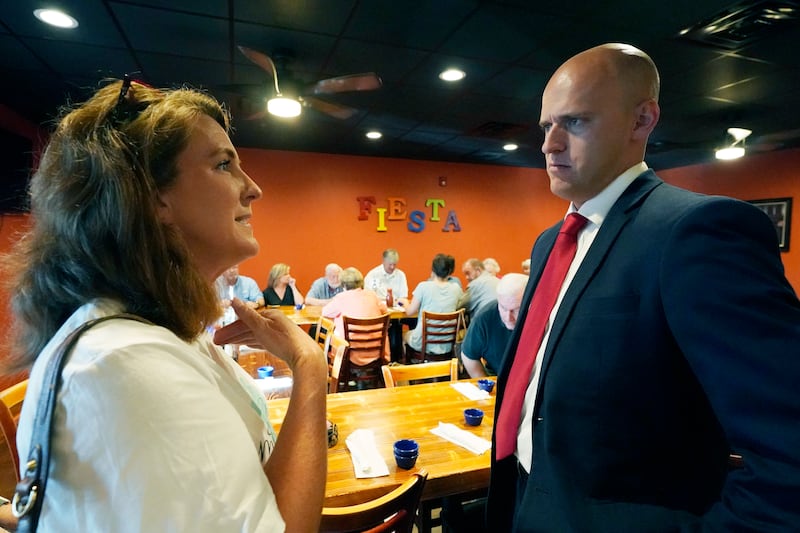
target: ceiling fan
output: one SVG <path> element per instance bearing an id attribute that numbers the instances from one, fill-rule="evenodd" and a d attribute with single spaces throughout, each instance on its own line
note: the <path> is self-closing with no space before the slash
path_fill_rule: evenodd
<path id="1" fill-rule="evenodd" d="M 726 129 L 728 137 L 723 141 L 723 134 L 716 139 L 710 139 L 703 141 L 690 142 L 684 141 L 676 141 L 665 139 L 655 140 L 648 143 L 647 152 L 653 154 L 657 154 L 675 150 L 701 150 L 713 154 L 717 151 L 729 152 L 735 148 L 738 158 L 748 152 L 767 152 L 800 145 L 800 129 L 792 129 L 768 133 L 754 134 L 750 130 L 735 127 Z M 717 155 L 720 160 L 726 157 Z"/>
<path id="2" fill-rule="evenodd" d="M 237 46 L 244 56 L 270 74 L 274 82 L 274 95 L 267 101 L 267 111 L 262 111 L 248 118 L 261 118 L 267 113 L 282 117 L 290 117 L 297 116 L 301 113 L 302 107 L 308 107 L 339 119 L 348 119 L 357 113 L 357 109 L 319 99 L 316 95 L 321 95 L 359 91 L 367 91 L 379 89 L 382 85 L 381 79 L 373 72 L 342 76 L 320 80 L 314 83 L 300 94 L 294 95 L 280 92 L 279 73 L 285 74 L 287 70 L 276 68 L 276 61 L 282 66 L 286 63 L 286 56 L 276 56 L 276 60 L 261 52 L 242 46 Z"/>

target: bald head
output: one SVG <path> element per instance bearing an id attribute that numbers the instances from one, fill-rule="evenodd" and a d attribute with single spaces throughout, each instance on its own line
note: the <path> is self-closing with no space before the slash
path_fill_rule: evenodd
<path id="1" fill-rule="evenodd" d="M 516 322 L 524 292 L 529 278 L 527 275 L 516 273 L 508 273 L 498 283 L 496 288 L 497 294 L 497 304 L 501 320 L 508 330 L 513 330 Z"/>
<path id="2" fill-rule="evenodd" d="M 604 78 L 618 81 L 621 88 L 625 89 L 625 97 L 635 104 L 647 99 L 651 99 L 657 102 L 660 90 L 660 79 L 656 65 L 646 53 L 639 49 L 630 45 L 621 43 L 608 43 L 594 47 L 575 55 L 564 63 L 552 77 L 556 78 L 560 73 L 570 70 L 576 70 L 584 75 L 601 82 Z"/>
<path id="3" fill-rule="evenodd" d="M 549 81 L 543 94 L 540 124 L 546 137 L 541 149 L 545 155 L 553 193 L 574 203 L 577 208 L 598 194 L 624 171 L 643 161 L 647 140 L 658 120 L 660 112 L 657 102 L 660 82 L 656 67 L 647 54 L 629 45 L 613 43 L 598 46 L 575 55 L 558 68 Z"/>

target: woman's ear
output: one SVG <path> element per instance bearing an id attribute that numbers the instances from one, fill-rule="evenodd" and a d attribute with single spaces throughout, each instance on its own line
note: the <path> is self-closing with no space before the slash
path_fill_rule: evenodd
<path id="1" fill-rule="evenodd" d="M 161 223 L 166 224 L 173 224 L 173 219 L 169 195 L 158 192 L 156 195 L 156 213 Z"/>

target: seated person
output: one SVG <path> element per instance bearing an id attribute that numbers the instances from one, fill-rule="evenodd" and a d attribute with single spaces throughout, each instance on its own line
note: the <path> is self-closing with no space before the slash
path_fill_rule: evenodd
<path id="1" fill-rule="evenodd" d="M 522 273 L 526 275 L 530 275 L 530 264 L 531 262 L 529 258 L 526 259 L 521 262 L 522 272 Z"/>
<path id="2" fill-rule="evenodd" d="M 340 280 L 340 276 L 342 269 L 338 264 L 330 263 L 325 268 L 325 275 L 319 278 L 313 282 L 306 296 L 305 303 L 308 305 L 323 306 L 330 302 L 332 298 L 344 290 Z"/>
<path id="3" fill-rule="evenodd" d="M 343 316 L 362 318 L 369 318 L 384 315 L 387 311 L 386 303 L 380 300 L 375 292 L 371 290 L 364 289 L 364 279 L 360 271 L 352 267 L 343 270 L 340 276 L 341 283 L 344 288 L 344 292 L 339 293 L 327 304 L 322 308 L 322 316 L 334 319 L 335 326 L 334 333 L 344 339 L 345 335 Z M 359 352 L 357 356 L 351 357 L 351 363 L 362 366 L 367 364 L 378 358 L 381 354 L 376 354 L 372 357 Z M 382 355 L 384 362 L 389 363 L 389 344 L 388 341 L 385 345 L 385 351 Z"/>
<path id="4" fill-rule="evenodd" d="M 264 306 L 264 299 L 256 281 L 249 277 L 239 275 L 238 265 L 234 265 L 228 269 L 216 280 L 215 284 L 218 296 L 224 308 L 229 308 L 233 296 L 245 302 L 249 307 L 256 308 Z"/>
<path id="5" fill-rule="evenodd" d="M 497 305 L 486 306 L 474 317 L 469 326 L 462 346 L 461 357 L 465 369 L 472 378 L 495 375 L 500 368 L 506 347 L 512 335 L 516 322 L 524 292 L 528 281 L 528 276 L 517 273 L 511 273 L 504 276 L 497 285 Z M 481 360 L 487 361 L 485 367 Z"/>
<path id="6" fill-rule="evenodd" d="M 496 295 L 496 287 L 499 282 L 499 278 L 492 274 L 484 270 L 484 263 L 476 258 L 472 258 L 465 261 L 462 267 L 462 271 L 468 282 L 466 290 L 460 299 L 458 304 L 458 308 L 464 308 L 468 320 L 472 319 L 482 307 L 495 303 Z"/>
<path id="7" fill-rule="evenodd" d="M 267 285 L 263 292 L 263 295 L 266 305 L 299 305 L 304 303 L 304 299 L 302 293 L 297 289 L 295 278 L 291 277 L 289 265 L 282 263 L 276 263 L 270 270 Z"/>
<path id="8" fill-rule="evenodd" d="M 488 257 L 483 260 L 483 269 L 491 275 L 499 278 L 501 269 L 499 263 L 493 257 Z"/>
<path id="9" fill-rule="evenodd" d="M 461 287 L 447 280 L 454 270 L 455 260 L 452 256 L 444 254 L 437 254 L 434 258 L 432 264 L 433 279 L 421 282 L 414 290 L 412 300 L 407 303 L 401 300 L 405 307 L 406 315 L 420 314 L 424 311 L 439 313 L 448 313 L 456 311 L 458 302 L 462 295 Z M 419 320 L 415 328 L 405 333 L 404 338 L 404 344 L 418 352 L 422 349 L 422 320 Z M 429 352 L 435 354 L 444 354 L 450 352 L 446 345 L 434 345 L 430 347 Z"/>

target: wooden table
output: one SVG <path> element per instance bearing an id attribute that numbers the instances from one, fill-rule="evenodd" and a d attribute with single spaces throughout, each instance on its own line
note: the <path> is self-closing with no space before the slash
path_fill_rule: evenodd
<path id="1" fill-rule="evenodd" d="M 409 478 L 410 474 L 423 467 L 429 473 L 422 499 L 427 500 L 489 487 L 490 451 L 477 455 L 429 432 L 441 421 L 453 424 L 491 441 L 495 400 L 494 391 L 487 400 L 470 400 L 450 386 L 450 381 L 429 384 L 347 392 L 328 395 L 327 409 L 328 419 L 336 423 L 339 429 L 339 443 L 328 451 L 328 469 L 325 506 L 340 506 L 361 503 L 385 494 Z M 356 478 L 345 440 L 356 429 L 373 429 L 377 447 L 389 468 L 389 476 L 361 479 Z M 420 455 L 413 470 L 405 470 L 397 468 L 393 454 L 393 443 L 400 438 L 413 438 L 420 444 Z M 275 428 L 279 429 L 286 412 L 288 398 L 268 401 L 270 419 Z M 486 413 L 480 427 L 465 426 L 462 410 L 469 407 L 478 407 Z"/>
<path id="2" fill-rule="evenodd" d="M 321 315 L 322 306 L 315 306 L 305 305 L 302 309 L 298 310 L 293 306 L 266 306 L 279 309 L 289 318 L 299 325 L 308 325 L 317 323 Z M 389 308 L 390 319 L 398 319 L 407 317 L 403 309 L 397 307 Z"/>

